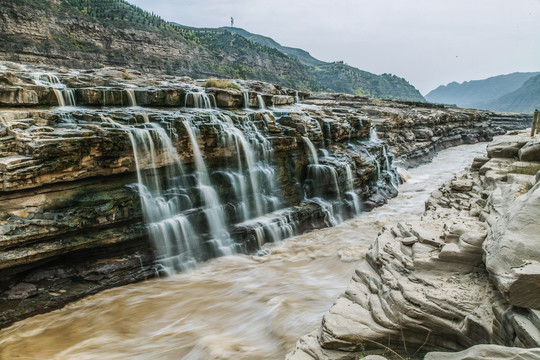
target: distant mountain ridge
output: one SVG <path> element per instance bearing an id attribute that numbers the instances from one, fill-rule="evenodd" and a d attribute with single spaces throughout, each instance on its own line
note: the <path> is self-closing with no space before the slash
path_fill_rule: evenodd
<path id="1" fill-rule="evenodd" d="M 540 72 L 517 72 L 515 73 L 496 76 L 481 80 L 468 81 L 461 83 L 453 82 L 447 85 L 442 85 L 428 93 L 425 97 L 428 102 L 454 104 L 460 107 L 469 108 L 474 108 L 498 111 L 515 112 L 532 112 L 534 108 L 539 106 L 540 101 L 537 100 L 540 95 L 540 84 L 533 79 L 540 76 Z"/>
<path id="2" fill-rule="evenodd" d="M 497 99 L 486 104 L 486 109 L 492 109 L 496 111 L 532 113 L 536 109 L 540 109 L 540 75 L 536 75 L 528 80 L 518 89 Z"/>
<path id="3" fill-rule="evenodd" d="M 344 92 L 374 97 L 416 101 L 425 101 L 421 94 L 404 79 L 389 74 L 377 75 L 362 71 L 342 63 L 325 63 L 313 58 L 304 50 L 284 47 L 269 38 L 257 37 L 248 38 L 249 33 L 237 34 L 226 28 L 192 28 L 168 22 L 123 0 L 3 0 L 0 9 L 0 60 L 28 63 L 41 63 L 74 68 L 89 68 L 105 66 L 129 67 L 143 71 L 155 71 L 198 78 L 216 77 L 261 80 L 304 91 Z"/>
<path id="4" fill-rule="evenodd" d="M 279 51 L 299 61 L 306 66 L 320 84 L 328 90 L 334 91 L 381 98 L 385 97 L 406 100 L 424 102 L 425 100 L 421 93 L 416 89 L 406 80 L 391 74 L 376 75 L 359 69 L 346 64 L 342 61 L 332 62 L 326 62 L 316 59 L 308 52 L 302 49 L 283 46 L 271 38 L 261 35 L 251 33 L 241 28 L 229 27 L 223 27 L 230 31 L 262 46 L 270 47 Z"/>

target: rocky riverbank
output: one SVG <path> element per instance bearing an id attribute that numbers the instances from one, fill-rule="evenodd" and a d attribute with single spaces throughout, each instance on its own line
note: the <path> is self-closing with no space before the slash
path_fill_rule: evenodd
<path id="1" fill-rule="evenodd" d="M 263 244 L 321 227 L 331 226 L 363 210 L 379 206 L 396 193 L 396 176 L 391 149 L 402 158 L 428 159 L 422 155 L 453 144 L 488 140 L 501 130 L 492 128 L 486 113 L 469 110 L 452 109 L 428 104 L 384 101 L 346 95 L 302 93 L 263 82 L 236 80 L 218 82 L 163 75 L 149 75 L 125 69 L 70 70 L 2 63 L 0 69 L 0 250 L 0 327 L 31 315 L 58 308 L 66 303 L 100 290 L 191 267 L 209 258 L 235 252 L 254 252 Z M 431 131 L 435 136 L 420 136 Z M 389 147 L 377 137 L 388 141 Z"/>
<path id="2" fill-rule="evenodd" d="M 470 169 L 464 172 L 435 191 L 426 204 L 426 210 L 421 220 L 383 228 L 346 290 L 323 318 L 321 328 L 299 340 L 295 351 L 287 359 L 352 359 L 367 352 L 385 351 L 385 346 L 407 355 L 432 351 L 457 351 L 473 347 L 459 354 L 431 353 L 425 359 L 483 359 L 506 358 L 537 359 L 540 353 L 540 280 L 538 242 L 540 231 L 539 215 L 540 177 L 540 140 L 531 138 L 525 132 L 503 137 L 487 147 L 487 157 L 477 158 Z"/>

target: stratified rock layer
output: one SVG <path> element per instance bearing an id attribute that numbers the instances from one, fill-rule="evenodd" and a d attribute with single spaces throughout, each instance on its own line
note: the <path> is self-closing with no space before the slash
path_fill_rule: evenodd
<path id="1" fill-rule="evenodd" d="M 219 255 L 213 248 L 205 198 L 198 181 L 200 174 L 188 128 L 192 130 L 219 203 L 219 210 L 226 222 L 226 229 L 238 252 L 254 252 L 265 242 L 333 224 L 354 214 L 362 206 L 367 210 L 380 205 L 396 193 L 390 148 L 377 138 L 372 124 L 377 123 L 380 138 L 394 139 L 390 146 L 404 158 L 413 153 L 426 153 L 458 143 L 489 140 L 494 132 L 485 113 L 447 108 L 427 104 L 370 100 L 362 97 L 328 94 L 308 94 L 257 81 L 228 80 L 226 88 L 205 87 L 206 82 L 183 77 L 143 75 L 139 72 L 112 68 L 95 70 L 54 72 L 47 68 L 4 64 L 0 80 L 0 158 L 0 326 L 39 312 L 51 310 L 80 297 L 111 287 L 155 276 L 161 271 L 155 264 L 156 251 L 149 237 L 137 187 L 137 169 L 145 176 L 164 179 L 168 169 L 181 163 L 185 188 L 172 192 L 190 203 L 181 216 L 197 230 L 203 254 L 198 261 Z M 260 183 L 260 189 L 275 186 L 275 193 L 264 193 L 266 198 L 278 204 L 263 217 L 241 216 L 242 204 L 235 194 L 242 193 L 247 203 L 258 195 L 238 188 L 233 178 L 246 178 L 241 172 L 229 173 L 232 167 L 247 168 L 252 161 L 248 149 L 250 141 L 261 145 L 260 153 L 268 158 L 269 167 L 254 170 L 273 175 Z M 176 155 L 171 158 L 163 145 L 150 146 L 151 133 L 147 132 L 146 150 L 137 164 L 129 129 L 158 130 L 165 134 Z M 416 134 L 440 131 L 441 138 L 423 138 Z M 239 133 L 247 140 L 240 151 Z M 321 157 L 317 165 L 310 147 Z M 412 138 L 397 136 L 401 132 L 411 134 Z M 298 99 L 308 104 L 293 105 Z M 215 109 L 197 109 L 211 106 Z"/>
<path id="2" fill-rule="evenodd" d="M 305 103 L 319 105 L 333 106 L 337 104 L 358 109 L 375 124 L 378 137 L 389 144 L 392 152 L 404 166 L 415 166 L 421 163 L 429 161 L 438 151 L 455 145 L 474 143 L 481 141 L 491 141 L 493 136 L 506 132 L 501 127 L 495 126 L 490 122 L 495 113 L 449 107 L 437 104 L 426 104 L 400 101 L 396 102 L 381 100 L 374 101 L 367 98 L 349 95 L 333 94 L 310 94 L 305 96 Z M 517 128 L 523 128 L 518 125 L 522 115 L 514 119 Z"/>

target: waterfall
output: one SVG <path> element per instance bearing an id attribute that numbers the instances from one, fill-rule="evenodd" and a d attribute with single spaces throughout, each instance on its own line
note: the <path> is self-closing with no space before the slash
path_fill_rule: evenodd
<path id="1" fill-rule="evenodd" d="M 339 186 L 338 175 L 336 169 L 332 165 L 320 164 L 315 147 L 308 137 L 302 137 L 310 152 L 310 163 L 307 167 L 307 176 L 304 185 L 304 193 L 306 201 L 318 204 L 325 215 L 325 224 L 328 226 L 334 226 L 343 221 L 341 216 L 336 216 L 333 203 L 325 199 L 331 197 L 341 200 L 341 191 Z M 325 159 L 328 157 L 328 151 L 323 151 Z"/>
<path id="2" fill-rule="evenodd" d="M 391 169 L 390 166 L 390 162 L 388 154 L 386 149 L 386 145 L 384 145 L 382 151 L 383 151 L 383 155 L 385 163 L 385 167 L 384 169 L 388 171 Z"/>
<path id="3" fill-rule="evenodd" d="M 348 191 L 345 193 L 352 197 L 351 198 L 354 209 L 355 216 L 361 213 L 361 203 L 359 198 L 357 194 L 354 189 L 354 180 L 351 168 L 349 164 L 347 163 L 345 167 L 346 173 Z"/>
<path id="4" fill-rule="evenodd" d="M 210 232 L 212 237 L 211 241 L 215 250 L 218 255 L 228 255 L 234 253 L 234 245 L 227 230 L 225 220 L 225 216 L 216 192 L 210 181 L 210 178 L 195 135 L 196 127 L 191 124 L 188 120 L 182 120 L 188 134 L 193 150 L 194 159 L 197 171 L 198 184 L 205 207 L 204 212 L 206 216 Z"/>
<path id="5" fill-rule="evenodd" d="M 336 169 L 333 166 L 324 164 L 309 164 L 308 167 L 308 179 L 312 179 L 313 184 L 312 187 L 312 197 L 326 197 L 331 194 L 338 199 L 341 198 L 341 193 L 339 185 L 338 176 Z"/>
<path id="6" fill-rule="evenodd" d="M 209 95 L 203 92 L 198 92 L 188 91 L 185 96 L 185 102 L 186 106 L 190 105 L 195 108 L 209 109 L 213 108 L 215 104 L 215 100 L 213 95 Z"/>
<path id="7" fill-rule="evenodd" d="M 157 262 L 162 266 L 162 270 L 169 274 L 174 270 L 184 270 L 192 267 L 205 258 L 199 239 L 187 218 L 182 212 L 192 207 L 191 200 L 185 192 L 185 185 L 182 180 L 184 175 L 182 164 L 170 138 L 164 128 L 155 123 L 146 123 L 140 127 L 122 125 L 107 117 L 100 115 L 102 119 L 125 131 L 129 137 L 132 147 L 136 168 L 138 182 L 137 187 L 141 201 L 141 205 L 145 221 L 148 225 L 148 232 L 157 252 Z M 165 167 L 165 174 L 161 174 L 159 170 L 160 165 Z M 158 159 L 162 159 L 162 163 L 158 164 Z"/>
<path id="8" fill-rule="evenodd" d="M 314 145 L 308 137 L 302 137 L 303 140 L 306 144 L 310 153 L 310 159 L 311 163 L 316 165 L 319 164 L 318 156 L 317 155 L 317 151 Z"/>
<path id="9" fill-rule="evenodd" d="M 244 109 L 249 109 L 250 107 L 249 95 L 249 91 L 245 90 L 243 91 Z"/>
<path id="10" fill-rule="evenodd" d="M 295 236 L 295 223 L 286 215 L 270 214 L 265 216 L 261 217 L 239 224 L 242 227 L 249 227 L 253 229 L 260 248 L 265 243 L 268 238 L 271 242 L 277 242 L 289 237 Z"/>
<path id="11" fill-rule="evenodd" d="M 131 104 L 131 101 L 129 92 L 134 90 L 129 90 L 104 88 L 102 91 L 102 106 L 106 107 L 107 106 L 111 106 L 118 105 L 118 99 L 121 106 L 124 106 L 124 102 L 123 100 L 124 96 L 124 91 L 126 91 L 128 95 L 128 101 L 130 106 L 136 106 L 135 100 L 133 97 L 134 105 Z M 132 94 L 134 98 L 134 93 L 132 93 Z"/>
<path id="12" fill-rule="evenodd" d="M 370 141 L 374 142 L 378 142 L 381 140 L 378 138 L 377 131 L 375 125 L 372 125 L 370 128 Z"/>
<path id="13" fill-rule="evenodd" d="M 45 73 L 37 73 L 33 75 L 35 84 L 41 86 L 46 86 L 51 88 L 55 94 L 57 99 L 59 107 L 71 106 L 75 106 L 75 98 L 73 90 L 68 88 L 66 85 L 62 84 L 57 76 L 53 74 Z"/>
<path id="14" fill-rule="evenodd" d="M 132 107 L 136 107 L 137 105 L 136 99 L 135 96 L 134 90 L 130 89 L 126 89 L 126 91 L 128 98 L 129 106 Z"/>
<path id="15" fill-rule="evenodd" d="M 327 227 L 332 227 L 337 225 L 342 222 L 342 218 L 340 216 L 336 216 L 334 211 L 333 204 L 330 202 L 322 198 L 316 197 L 308 200 L 317 204 L 318 204 L 325 215 L 324 220 Z"/>
<path id="16" fill-rule="evenodd" d="M 257 99 L 258 105 L 260 110 L 265 110 L 266 108 L 265 103 L 261 95 L 259 94 L 257 94 Z"/>
<path id="17" fill-rule="evenodd" d="M 295 91 L 295 103 L 300 103 L 300 101 L 299 92 L 297 91 Z"/>
<path id="18" fill-rule="evenodd" d="M 66 106 L 65 101 L 63 95 L 61 91 L 55 88 L 52 88 L 53 92 L 54 92 L 58 102 L 58 104 L 60 107 L 64 107 Z"/>

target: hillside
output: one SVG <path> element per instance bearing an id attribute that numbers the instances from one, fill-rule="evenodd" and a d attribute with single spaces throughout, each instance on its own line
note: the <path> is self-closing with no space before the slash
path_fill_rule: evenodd
<path id="1" fill-rule="evenodd" d="M 404 79 L 390 74 L 376 75 L 348 65 L 342 62 L 337 62 L 329 63 L 316 59 L 307 52 L 301 49 L 283 46 L 272 39 L 268 37 L 251 33 L 243 29 L 237 28 L 227 28 L 234 33 L 242 36 L 251 41 L 263 46 L 271 47 L 301 62 L 308 67 L 309 71 L 314 75 L 316 80 L 326 89 L 331 91 L 376 97 L 389 98 L 418 101 L 425 101 L 420 92 Z"/>
<path id="2" fill-rule="evenodd" d="M 535 109 L 540 109 L 540 75 L 537 75 L 526 81 L 525 84 L 518 89 L 512 92 L 486 104 L 486 108 L 498 111 L 511 112 L 522 112 L 529 113 L 534 112 Z"/>
<path id="3" fill-rule="evenodd" d="M 270 47 L 276 49 L 281 52 L 306 64 L 317 66 L 327 64 L 326 62 L 317 59 L 311 56 L 307 51 L 297 48 L 283 46 L 271 38 L 261 35 L 251 33 L 243 29 L 239 28 L 232 27 L 222 28 L 227 29 L 234 33 L 243 37 L 251 41 L 260 45 Z"/>
<path id="4" fill-rule="evenodd" d="M 420 93 L 403 79 L 391 77 L 379 77 L 370 73 L 375 78 L 361 77 L 362 81 L 357 80 L 358 75 L 340 77 L 352 83 L 344 91 L 331 84 L 321 81 L 321 74 L 313 69 L 319 62 L 302 50 L 282 47 L 281 49 L 270 43 L 261 45 L 226 29 L 202 29 L 190 28 L 168 22 L 122 0 L 2 0 L 0 11 L 0 60 L 84 68 L 108 66 L 120 66 L 133 68 L 148 72 L 163 72 L 173 75 L 186 75 L 192 77 L 217 77 L 262 80 L 302 90 L 321 91 L 342 91 L 388 98 L 423 101 Z"/>
<path id="5" fill-rule="evenodd" d="M 429 93 L 424 97 L 430 102 L 438 103 L 455 104 L 460 107 L 471 108 L 480 108 L 484 109 L 497 110 L 488 104 L 495 104 L 496 100 L 517 90 L 529 79 L 540 74 L 540 72 L 531 72 L 521 73 L 518 72 L 510 74 L 492 77 L 482 80 L 474 80 L 461 83 L 453 82 L 447 85 L 442 85 Z"/>

